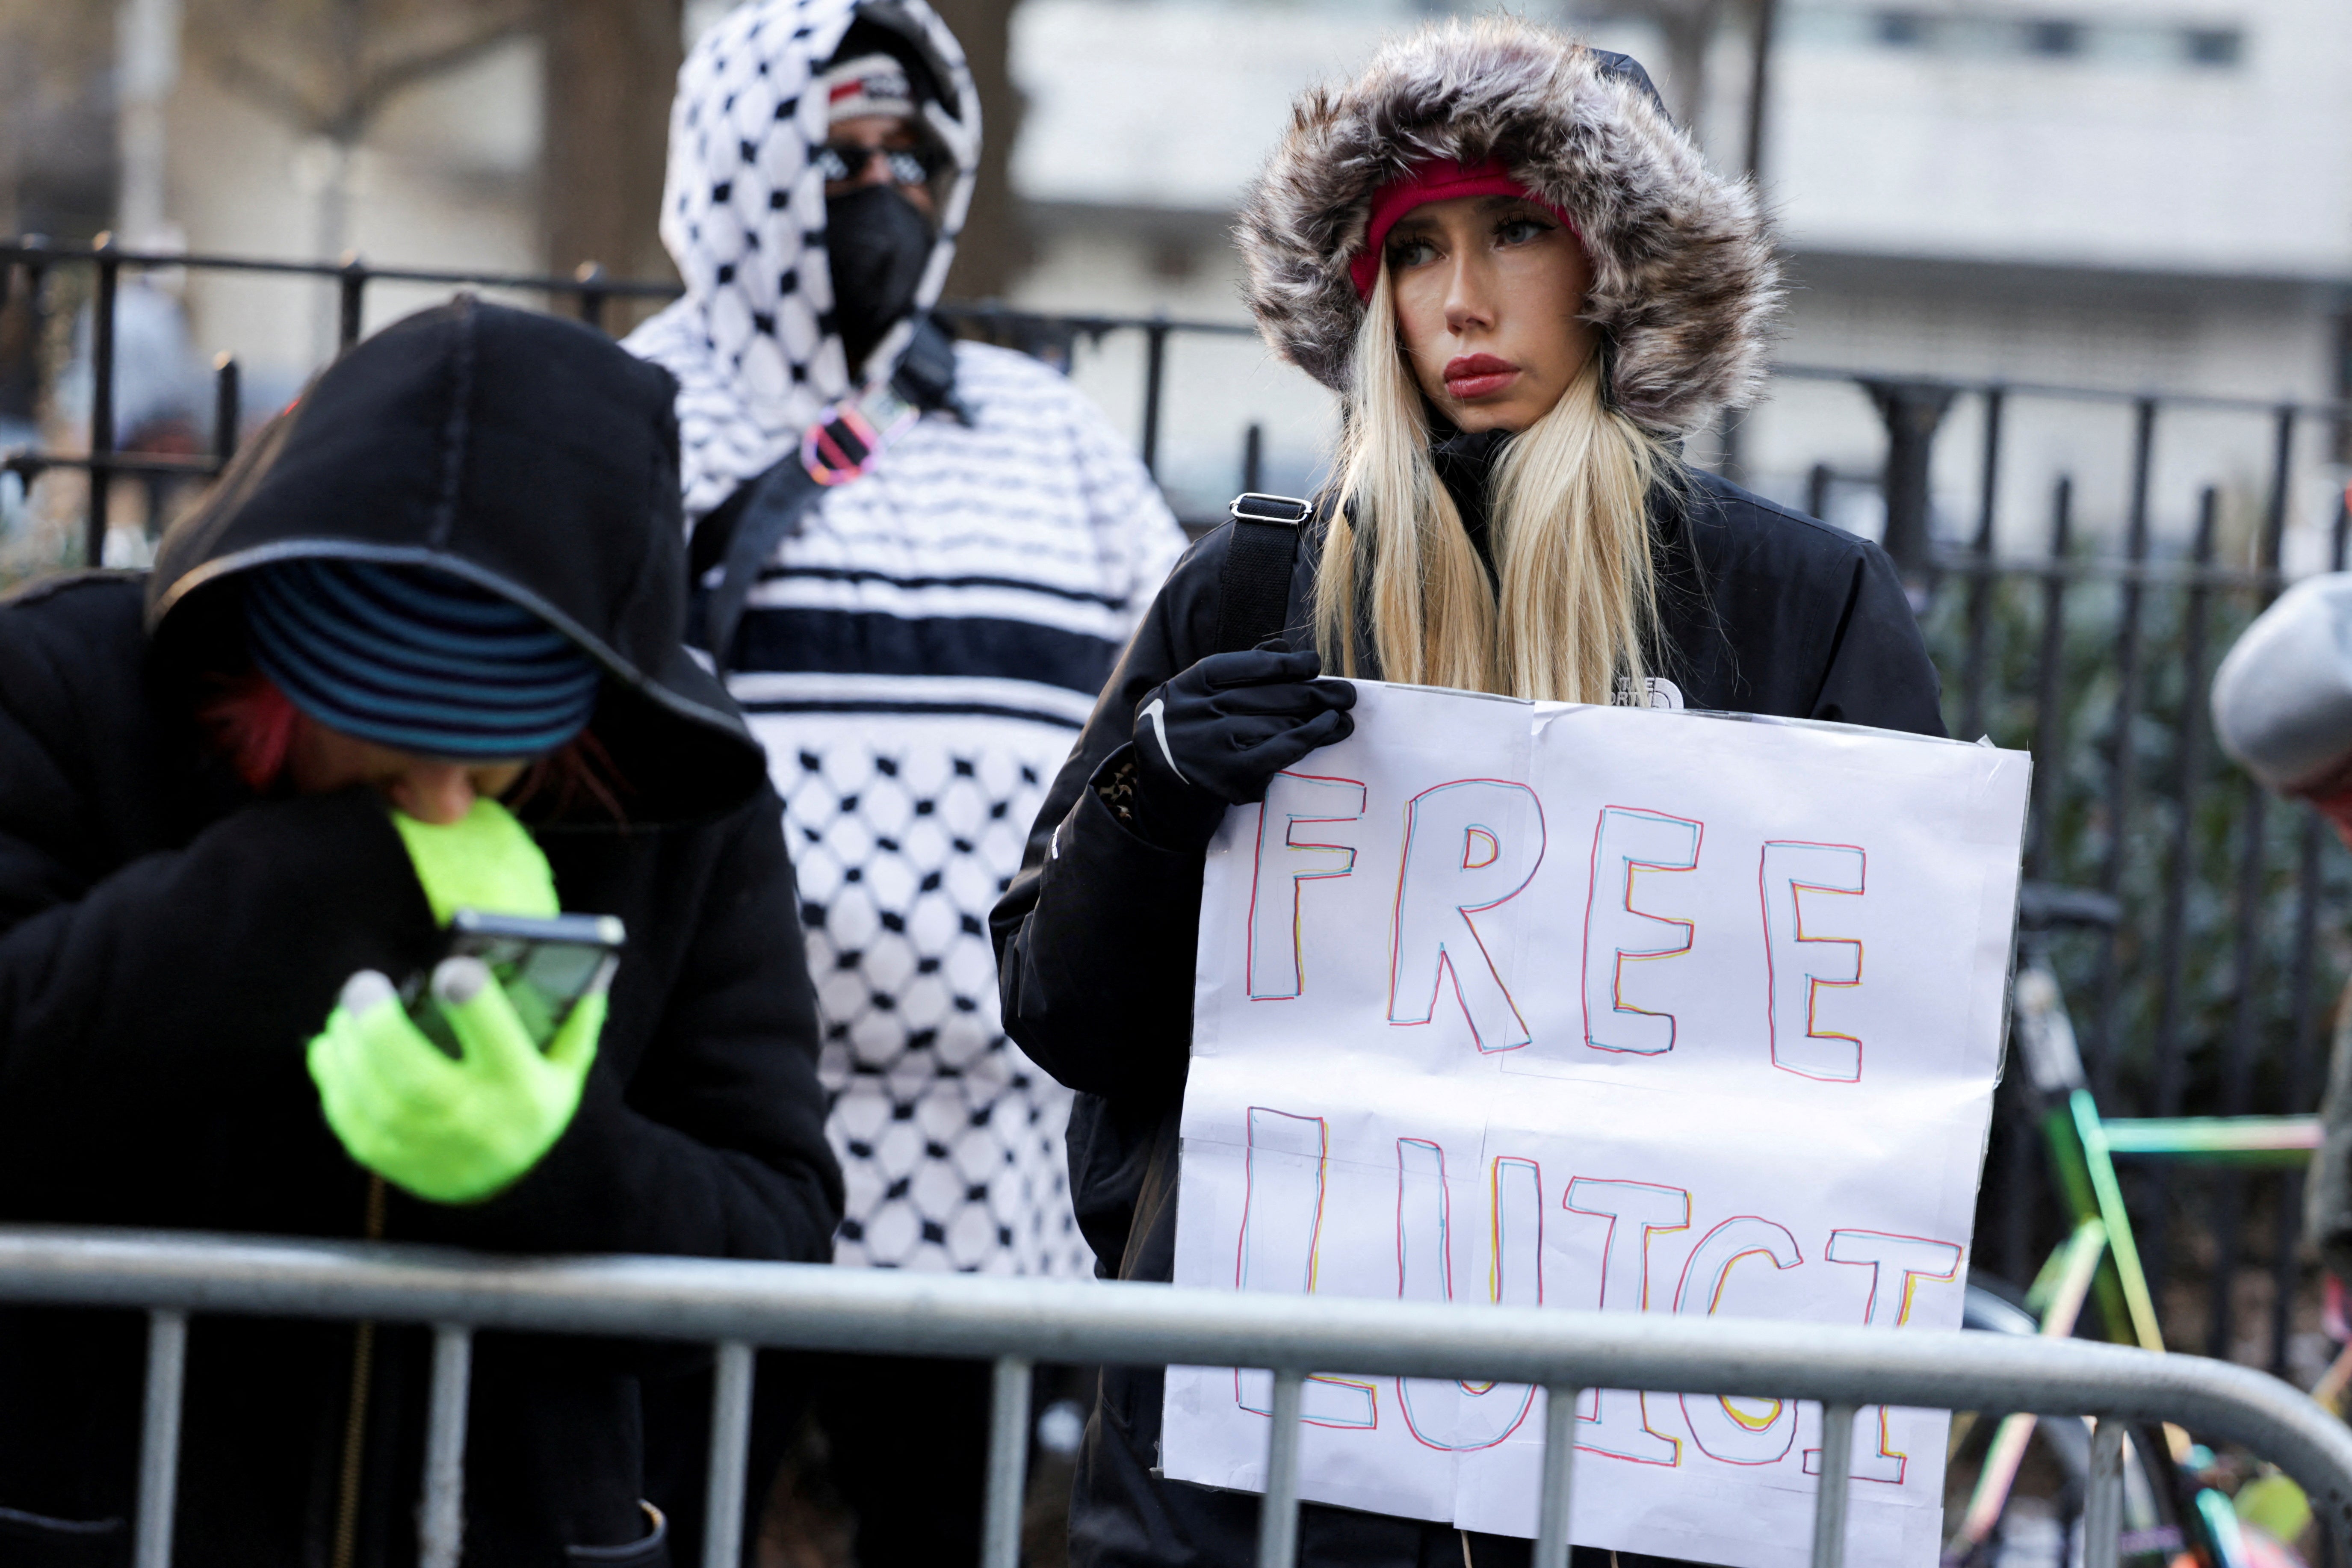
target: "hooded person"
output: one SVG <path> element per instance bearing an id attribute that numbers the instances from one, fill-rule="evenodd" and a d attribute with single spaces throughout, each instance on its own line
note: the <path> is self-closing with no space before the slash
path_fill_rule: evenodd
<path id="1" fill-rule="evenodd" d="M 0 607 L 0 1219 L 457 1245 L 504 1253 L 645 1253 L 821 1261 L 838 1213 L 838 1171 L 824 1139 L 811 987 L 794 942 L 793 876 L 758 748 L 723 689 L 684 649 L 672 380 L 582 325 L 462 300 L 390 326 L 331 366 L 164 537 L 150 573 L 88 572 L 36 583 Z M 424 1329 L 197 1317 L 189 1331 L 174 1562 L 194 1568 L 395 1565 L 414 1561 L 431 1344 Z M 663 1520 L 642 1501 L 638 1376 L 671 1351 L 488 1334 L 477 1341 L 466 1480 L 467 1564 L 666 1563 Z M 17 1564 L 127 1563 L 141 1426 L 143 1328 L 138 1315 L 10 1308 L 0 1323 L 0 1538 Z M 616 970 L 553 1022 L 475 959 L 441 957 L 456 911 L 614 916 L 625 936 Z"/>
<path id="2" fill-rule="evenodd" d="M 1036 820 L 1023 870 L 993 914 L 1006 1029 L 1036 1061 L 1082 1095 L 1070 1131 L 1076 1207 L 1097 1253 L 1124 1279 L 1169 1281 L 1173 1270 L 1180 1117 L 1187 1070 L 1204 848 L 1230 805 L 1259 800 L 1271 775 L 1352 731 L 1353 687 L 1326 672 L 1549 700 L 1631 702 L 1809 718 L 1941 735 L 1937 679 L 1893 566 L 1879 548 L 1681 463 L 1678 437 L 1753 394 L 1778 294 L 1773 245 L 1751 190 L 1710 173 L 1636 64 L 1518 20 L 1436 25 L 1387 46 L 1353 83 L 1305 93 L 1242 214 L 1249 300 L 1268 345 L 1339 394 L 1344 411 L 1330 488 L 1310 503 L 1248 496 L 1181 562 L 1146 616 Z M 1107 1368 L 1079 1461 L 1070 1526 L 1071 1562 L 1092 1568 L 1246 1562 L 1257 1533 L 1255 1498 L 1167 1480 L 1157 1469 L 1164 1375 L 1156 1368 Z M 1301 1563 L 1391 1568 L 1526 1563 L 1529 1542 L 1311 1504 L 1298 1521 Z M 1580 1547 L 1579 1564 L 1606 1564 L 1610 1553 Z"/>
<path id="3" fill-rule="evenodd" d="M 737 7 L 699 38 L 680 72 L 661 224 L 687 294 L 626 342 L 676 374 L 699 631 L 767 750 L 800 874 L 801 911 L 825 1035 L 822 1069 L 848 1194 L 835 1261 L 856 1266 L 1068 1277 L 1093 1267 L 1070 1208 L 1062 1136 L 1071 1097 L 1008 1045 L 999 1025 L 986 914 L 1020 862 L 1023 835 L 1141 609 L 1182 548 L 1184 538 L 1129 447 L 1066 378 L 1026 354 L 947 338 L 932 317 L 970 198 L 981 136 L 974 89 L 957 41 L 919 0 L 767 0 Z M 861 1518 L 857 1555 L 869 1568 L 971 1558 L 977 1552 L 989 1376 L 983 1365 L 873 1360 L 835 1366 L 820 1398 L 834 1478 Z M 919 1405 L 931 1413 L 924 1469 L 908 1468 L 898 1412 Z M 680 1443 L 704 1447 L 698 1415 Z"/>
<path id="4" fill-rule="evenodd" d="M 2213 731 L 2222 749 L 2265 788 L 2285 799 L 2306 802 L 2352 847 L 2352 573 L 2332 572 L 2296 582 L 2251 623 L 2217 668 L 2210 692 Z M 2338 1310 L 2352 1272 L 2352 1000 L 2337 1008 L 2330 1068 L 2321 1110 L 2321 1138 L 2305 1187 L 2305 1234 L 2325 1266 L 2331 1312 Z"/>

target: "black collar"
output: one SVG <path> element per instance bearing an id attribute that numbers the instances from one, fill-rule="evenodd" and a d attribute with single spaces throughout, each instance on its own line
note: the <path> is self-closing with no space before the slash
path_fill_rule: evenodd
<path id="1" fill-rule="evenodd" d="M 1496 570 L 1490 527 L 1493 469 L 1514 433 L 1499 430 L 1466 434 L 1432 412 L 1430 418 L 1432 433 L 1431 457 L 1437 472 L 1462 517 L 1464 529 L 1491 575 Z"/>

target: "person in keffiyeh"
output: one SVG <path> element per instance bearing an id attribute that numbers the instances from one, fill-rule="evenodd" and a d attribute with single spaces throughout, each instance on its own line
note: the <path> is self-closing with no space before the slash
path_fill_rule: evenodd
<path id="1" fill-rule="evenodd" d="M 732 542 L 763 527 L 781 532 L 739 592 L 741 616 L 716 655 L 768 754 L 800 882 L 802 923 L 819 997 L 831 1137 L 848 1185 L 835 1261 L 845 1265 L 1055 1276 L 1085 1275 L 1094 1261 L 1071 1212 L 1063 1137 L 1071 1098 L 1004 1039 L 985 918 L 1021 858 L 1024 835 L 1139 615 L 1183 547 L 1184 538 L 1130 447 L 1063 376 L 1025 354 L 947 338 L 932 318 L 969 201 L 981 136 L 973 88 L 956 41 L 920 1 L 763 0 L 738 7 L 700 39 L 680 74 L 661 223 L 688 293 L 626 342 L 677 377 L 685 510 L 705 588 L 722 584 Z M 818 1405 L 836 1482 L 861 1517 L 856 1555 L 866 1568 L 976 1558 L 988 1371 L 973 1364 L 857 1360 L 835 1368 Z M 921 410 L 856 477 L 814 494 L 798 474 L 803 436 L 841 401 L 897 386 Z M 905 1411 L 924 1411 L 921 1466 L 907 1462 Z"/>

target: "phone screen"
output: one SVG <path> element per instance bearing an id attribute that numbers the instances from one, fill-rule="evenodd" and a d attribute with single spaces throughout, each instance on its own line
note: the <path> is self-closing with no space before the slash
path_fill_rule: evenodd
<path id="1" fill-rule="evenodd" d="M 566 915 L 545 919 L 497 916 L 460 909 L 453 915 L 447 955 L 478 957 L 489 968 L 533 1042 L 544 1049 L 577 1003 L 617 964 L 625 935 L 621 921 L 610 916 Z M 446 1049 L 456 1051 L 456 1040 L 439 1009 L 427 995 L 413 1010 L 421 1027 Z"/>

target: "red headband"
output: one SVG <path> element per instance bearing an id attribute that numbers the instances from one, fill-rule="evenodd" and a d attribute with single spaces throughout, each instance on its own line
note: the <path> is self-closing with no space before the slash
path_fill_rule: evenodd
<path id="1" fill-rule="evenodd" d="M 1574 221 L 1558 205 L 1535 194 L 1508 174 L 1500 157 L 1491 156 L 1475 165 L 1433 160 L 1416 166 L 1404 176 L 1379 188 L 1373 195 L 1365 247 L 1350 262 L 1350 275 L 1360 301 L 1368 300 L 1378 279 L 1385 237 L 1397 221 L 1422 205 L 1462 197 L 1482 195 L 1509 195 L 1531 200 L 1556 217 L 1572 234 L 1578 233 Z"/>

